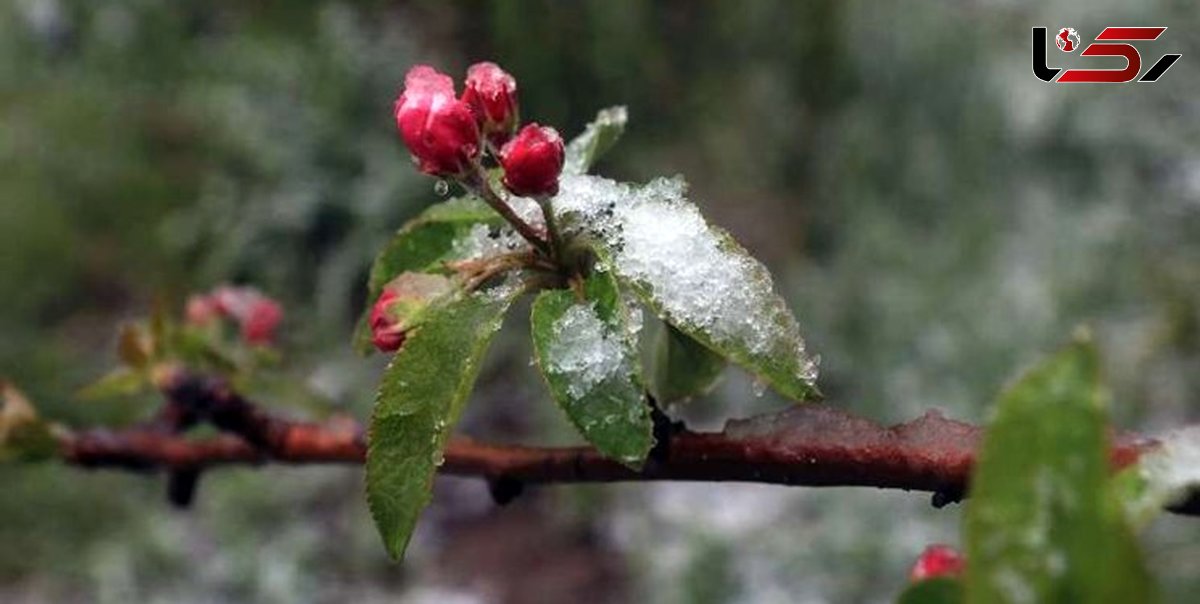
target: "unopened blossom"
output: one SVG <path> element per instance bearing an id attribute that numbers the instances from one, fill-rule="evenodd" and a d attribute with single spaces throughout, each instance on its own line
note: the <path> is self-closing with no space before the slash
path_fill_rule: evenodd
<path id="1" fill-rule="evenodd" d="M 493 62 L 481 62 L 473 65 L 468 69 L 462 100 L 469 105 L 483 133 L 494 146 L 499 147 L 509 140 L 519 121 L 519 113 L 517 97 L 517 85 L 515 79 Z"/>
<path id="2" fill-rule="evenodd" d="M 391 312 L 393 304 L 397 301 L 398 296 L 396 292 L 386 288 L 372 308 L 369 319 L 369 323 L 372 333 L 372 343 L 380 352 L 394 352 L 401 348 L 407 336 L 403 323 Z"/>
<path id="3" fill-rule="evenodd" d="M 507 189 L 515 195 L 525 197 L 551 196 L 557 193 L 559 176 L 563 168 L 565 150 L 562 138 L 554 128 L 541 126 L 535 123 L 531 123 L 520 130 L 518 134 L 503 147 L 500 153 L 500 162 L 504 170 L 503 182 Z"/>
<path id="4" fill-rule="evenodd" d="M 935 544 L 927 547 L 917 560 L 910 572 L 910 580 L 914 582 L 939 577 L 957 577 L 961 575 L 965 567 L 965 560 L 961 554 L 952 547 L 941 544 Z"/>
<path id="5" fill-rule="evenodd" d="M 189 323 L 196 325 L 205 325 L 217 317 L 226 317 L 237 323 L 242 339 L 250 344 L 263 345 L 271 343 L 275 338 L 277 330 L 283 319 L 283 308 L 279 303 L 264 295 L 256 289 L 249 287 L 220 286 L 210 294 L 193 296 L 188 300 L 186 312 Z"/>
<path id="6" fill-rule="evenodd" d="M 434 176 L 453 176 L 463 174 L 480 153 L 480 132 L 474 115 L 469 105 L 455 97 L 454 83 L 449 77 L 426 65 L 417 65 L 409 71 L 405 80 L 405 89 L 396 102 L 394 108 L 396 122 L 401 136 L 421 171 Z"/>

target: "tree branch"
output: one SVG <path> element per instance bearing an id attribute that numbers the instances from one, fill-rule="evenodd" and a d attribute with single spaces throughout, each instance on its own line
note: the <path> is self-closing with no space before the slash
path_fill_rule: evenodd
<path id="1" fill-rule="evenodd" d="M 690 432 L 676 426 L 663 455 L 650 459 L 641 470 L 634 470 L 606 458 L 590 447 L 540 447 L 484 443 L 465 437 L 451 439 L 441 469 L 444 474 L 485 478 L 494 484 L 541 484 L 666 480 L 718 482 L 732 481 L 804 486 L 863 486 L 933 492 L 936 505 L 959 500 L 965 494 L 982 429 L 929 412 L 913 421 L 888 427 L 824 405 L 807 405 L 744 420 L 731 420 L 721 432 Z M 114 468 L 134 470 L 200 471 L 220 465 L 277 463 L 363 463 L 366 447 L 363 429 L 356 421 L 344 417 L 321 423 L 293 422 L 268 415 L 218 382 L 187 378 L 164 389 L 169 398 L 228 433 L 200 441 L 143 426 L 117 431 L 90 429 L 62 437 L 63 457 L 69 463 L 88 468 Z M 1143 453 L 1158 446 L 1157 440 L 1124 434 L 1113 439 L 1112 458 L 1114 470 L 1130 465 Z M 1171 509 L 1183 514 L 1200 515 L 1200 498 L 1195 497 Z"/>

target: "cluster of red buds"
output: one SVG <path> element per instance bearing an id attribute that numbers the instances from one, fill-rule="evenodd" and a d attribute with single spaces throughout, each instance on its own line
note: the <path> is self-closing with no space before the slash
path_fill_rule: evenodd
<path id="1" fill-rule="evenodd" d="M 564 143 L 555 129 L 531 123 L 518 131 L 519 113 L 516 80 L 493 62 L 480 62 L 469 68 L 461 98 L 456 98 L 454 80 L 427 65 L 414 66 L 406 75 L 404 91 L 395 103 L 395 117 L 401 136 L 420 171 L 434 176 L 464 179 L 472 177 L 477 171 L 485 151 L 490 151 L 505 172 L 504 185 L 515 195 L 526 197 L 552 196 L 557 193 L 559 176 L 564 162 Z"/>
<path id="2" fill-rule="evenodd" d="M 283 318 L 283 310 L 280 304 L 253 288 L 244 287 L 220 286 L 209 293 L 193 295 L 188 299 L 186 307 L 186 320 L 190 325 L 205 326 L 223 318 L 232 319 L 239 327 L 242 339 L 250 345 L 265 345 L 274 342 L 277 329 Z"/>
<path id="3" fill-rule="evenodd" d="M 935 544 L 927 547 L 918 558 L 910 572 L 910 581 L 915 582 L 941 577 L 952 578 L 960 577 L 965 569 L 965 559 L 958 551 L 948 545 L 940 544 Z"/>
<path id="4" fill-rule="evenodd" d="M 521 235 L 542 252 L 550 252 L 557 242 L 516 215 L 494 187 L 483 165 L 488 156 L 503 170 L 502 184 L 511 195 L 533 198 L 541 204 L 549 225 L 548 199 L 557 194 L 565 157 L 564 142 L 555 129 L 533 123 L 520 127 L 516 79 L 493 62 L 480 62 L 469 67 L 461 97 L 456 96 L 454 79 L 427 65 L 417 65 L 407 73 L 403 91 L 394 105 L 397 127 L 419 170 L 425 174 L 454 180 L 477 194 L 502 215 Z M 399 294 L 396 288 L 388 287 L 376 301 L 368 318 L 374 345 L 381 351 L 394 352 L 402 346 L 412 322 L 411 312 L 416 300 L 425 300 L 425 295 Z"/>

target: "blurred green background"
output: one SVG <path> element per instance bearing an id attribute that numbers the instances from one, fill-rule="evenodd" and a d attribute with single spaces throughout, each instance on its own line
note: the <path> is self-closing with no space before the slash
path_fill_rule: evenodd
<path id="1" fill-rule="evenodd" d="M 518 78 L 523 116 L 574 134 L 603 105 L 628 104 L 631 129 L 599 171 L 625 180 L 684 173 L 698 204 L 771 267 L 822 362 L 821 386 L 831 402 L 886 421 L 906 420 L 933 406 L 956 418 L 982 422 L 990 399 L 1016 371 L 1087 323 L 1102 342 L 1119 427 L 1161 431 L 1197 418 L 1200 345 L 1200 13 L 1184 1 L 1071 3 L 1026 1 L 941 3 L 612 1 L 476 2 L 215 2 L 14 0 L 0 7 L 0 373 L 24 389 L 44 413 L 71 424 L 126 424 L 152 411 L 153 399 L 81 404 L 73 392 L 117 362 L 112 347 L 119 321 L 146 315 L 157 296 L 171 299 L 227 281 L 256 285 L 287 304 L 287 373 L 362 418 L 382 360 L 356 358 L 348 346 L 372 254 L 401 222 L 437 198 L 432 180 L 416 174 L 395 134 L 389 109 L 407 68 L 420 61 L 457 75 L 476 60 L 494 59 Z M 914 557 L 929 541 L 957 542 L 959 509 L 932 510 L 921 494 L 846 489 L 808 490 L 749 485 L 644 485 L 539 489 L 497 510 L 478 481 L 443 479 L 404 566 L 387 563 L 363 503 L 360 470 L 349 468 L 228 469 L 206 475 L 192 510 L 170 510 L 161 478 L 45 466 L 0 467 L 0 602 L 881 602 L 894 598 Z M 1157 83 L 1101 86 L 1044 85 L 1030 74 L 1029 27 L 1076 27 L 1087 41 L 1106 25 L 1169 25 L 1163 40 L 1142 48 L 1146 63 L 1169 51 L 1185 57 Z M 565 442 L 572 438 L 531 370 L 521 310 L 493 352 L 463 430 L 504 441 Z M 1145 537 L 1152 564 L 1173 602 L 1200 591 L 1200 523 L 1164 517 Z M 721 388 L 685 411 L 693 426 L 706 427 L 785 404 L 771 395 L 757 399 L 746 376 L 732 370 Z M 1050 49 L 1052 63 L 1070 67 L 1078 59 Z M 268 394 L 265 400 L 296 416 L 305 413 Z"/>

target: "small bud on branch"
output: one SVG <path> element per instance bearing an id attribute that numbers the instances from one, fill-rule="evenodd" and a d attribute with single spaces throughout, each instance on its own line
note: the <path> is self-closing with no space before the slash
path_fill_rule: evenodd
<path id="1" fill-rule="evenodd" d="M 504 169 L 504 183 L 510 192 L 521 197 L 548 197 L 558 193 L 558 181 L 564 162 L 564 143 L 557 131 L 553 128 L 531 123 L 525 127 L 500 150 L 500 162 Z"/>
<path id="2" fill-rule="evenodd" d="M 473 65 L 468 69 L 462 101 L 468 104 L 475 116 L 482 133 L 494 147 L 500 147 L 509 140 L 519 121 L 516 80 L 493 62 L 481 62 Z"/>
<path id="3" fill-rule="evenodd" d="M 421 172 L 436 176 L 458 176 L 466 173 L 480 153 L 480 132 L 474 114 L 468 104 L 455 98 L 454 83 L 449 77 L 426 65 L 417 65 L 409 71 L 405 80 L 405 89 L 395 104 L 395 119 L 401 136 Z"/>

